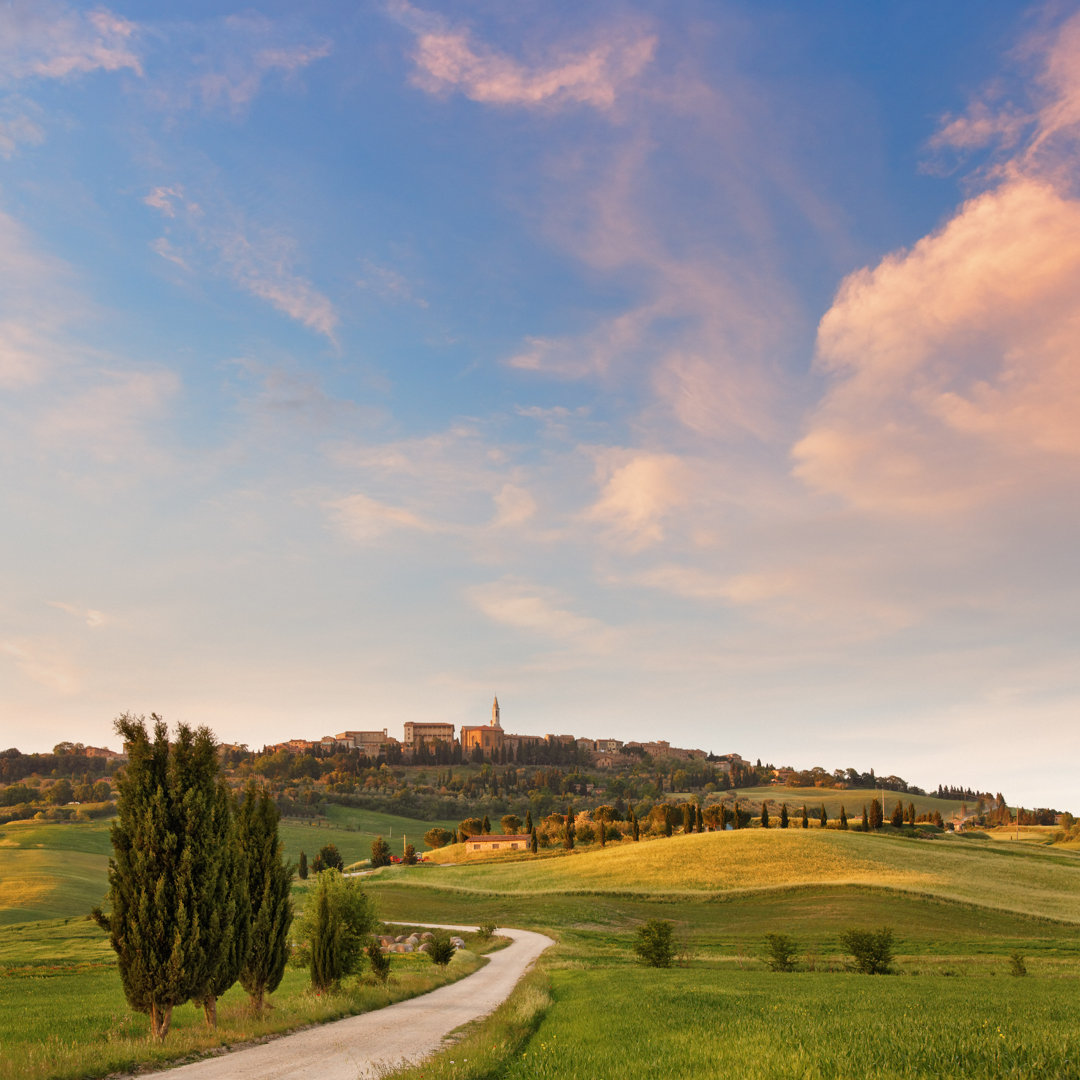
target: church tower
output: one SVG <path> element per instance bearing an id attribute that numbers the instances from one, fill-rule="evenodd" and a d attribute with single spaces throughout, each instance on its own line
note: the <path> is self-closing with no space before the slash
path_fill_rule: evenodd
<path id="1" fill-rule="evenodd" d="M 497 728 L 501 727 L 500 720 L 500 709 L 497 697 L 497 694 L 493 700 L 491 726 Z"/>

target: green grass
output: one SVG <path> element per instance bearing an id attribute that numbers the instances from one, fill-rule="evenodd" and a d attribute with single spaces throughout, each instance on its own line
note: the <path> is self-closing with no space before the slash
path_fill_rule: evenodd
<path id="1" fill-rule="evenodd" d="M 473 862 L 414 873 L 414 883 L 505 895 L 545 893 L 633 893 L 670 896 L 725 895 L 742 892 L 823 884 L 868 886 L 909 892 L 1080 923 L 1080 859 L 1072 852 L 1032 846 L 978 843 L 958 838 L 927 840 L 820 829 L 750 829 L 733 832 L 679 835 L 635 844 L 631 841 L 569 853 L 563 857 Z M 379 876 L 391 876 L 402 871 L 383 870 Z"/>
<path id="2" fill-rule="evenodd" d="M 802 805 L 806 805 L 813 824 L 816 813 L 824 803 L 830 820 L 838 819 L 841 806 L 845 807 L 850 822 L 861 821 L 862 807 L 883 796 L 887 819 L 891 814 L 898 800 L 906 810 L 909 803 L 913 803 L 917 814 L 939 811 L 946 820 L 959 812 L 962 802 L 933 797 L 870 789 L 797 788 L 769 785 L 722 793 L 729 799 L 737 794 L 741 805 L 751 802 L 758 804 L 765 798 L 769 801 L 770 816 L 777 819 L 782 803 L 787 803 L 790 818 L 801 817 Z M 976 803 L 973 799 L 967 805 L 969 812 L 974 812 Z"/>
<path id="3" fill-rule="evenodd" d="M 310 993 L 308 971 L 287 968 L 283 982 L 271 998 L 273 1008 L 259 1020 L 250 1014 L 245 993 L 237 985 L 220 999 L 218 1031 L 206 1030 L 201 1012 L 189 1004 L 175 1009 L 171 1031 L 163 1047 L 149 1043 L 147 1018 L 128 1009 L 112 952 L 103 933 L 85 918 L 34 922 L 0 929 L 0 1080 L 95 1077 L 130 1069 L 140 1063 L 162 1063 L 228 1045 L 377 1008 L 460 978 L 480 966 L 478 954 L 489 946 L 470 940 L 469 951 L 458 954 L 445 973 L 433 966 L 422 953 L 394 957 L 389 989 L 353 978 L 340 994 L 316 996 Z"/>

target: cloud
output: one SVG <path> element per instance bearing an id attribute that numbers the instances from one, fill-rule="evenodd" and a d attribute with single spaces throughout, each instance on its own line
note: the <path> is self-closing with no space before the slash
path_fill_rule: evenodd
<path id="1" fill-rule="evenodd" d="M 657 543 L 664 539 L 664 522 L 671 512 L 687 503 L 691 488 L 690 470 L 680 458 L 671 454 L 609 449 L 596 452 L 596 479 L 602 486 L 601 496 L 585 514 L 586 519 L 605 526 L 610 537 L 637 550 Z"/>
<path id="2" fill-rule="evenodd" d="M 412 512 L 403 508 L 386 504 L 362 494 L 354 494 L 325 504 L 337 527 L 351 539 L 365 544 L 380 539 L 390 533 L 399 530 L 409 530 L 421 532 L 435 532 L 435 527 Z"/>
<path id="3" fill-rule="evenodd" d="M 467 591 L 467 597 L 474 607 L 491 620 L 513 628 L 546 637 L 589 652 L 605 652 L 611 650 L 616 632 L 599 620 L 578 614 L 569 609 L 564 598 L 557 591 L 513 579 L 504 580 L 474 587 Z"/>
<path id="4" fill-rule="evenodd" d="M 265 301 L 290 318 L 336 343 L 335 332 L 339 319 L 333 303 L 295 268 L 298 261 L 296 241 L 281 231 L 245 220 L 242 214 L 222 204 L 211 212 L 206 199 L 195 201 L 182 184 L 156 186 L 142 200 L 169 221 L 166 235 L 155 240 L 151 247 L 165 259 L 185 269 L 191 269 L 193 260 L 189 253 L 174 243 L 174 234 L 186 235 L 199 249 L 212 255 L 214 270 L 232 280 L 238 287 Z"/>
<path id="5" fill-rule="evenodd" d="M 1012 152 L 992 170 L 990 187 L 963 204 L 945 225 L 913 246 L 846 277 L 817 331 L 817 367 L 833 381 L 793 452 L 795 473 L 814 490 L 836 494 L 863 508 L 892 513 L 954 513 L 998 499 L 1076 485 L 1080 450 L 1080 202 L 1074 185 L 1080 162 L 1080 128 L 1080 16 L 1075 16 L 1042 46 L 1038 85 L 1043 92 L 1025 141 L 1017 142 L 1014 106 L 1004 101 L 992 117 L 981 99 L 971 108 L 968 127 L 951 120 L 937 138 L 961 146 L 996 134 Z"/>
<path id="6" fill-rule="evenodd" d="M 399 302 L 410 303 L 422 308 L 428 308 L 428 302 L 422 297 L 416 295 L 410 282 L 398 271 L 390 267 L 380 265 L 368 259 L 362 260 L 363 277 L 357 280 L 357 285 L 360 289 L 372 292 L 381 298 Z"/>
<path id="7" fill-rule="evenodd" d="M 137 25 L 103 7 L 87 12 L 79 11 L 69 5 L 48 0 L 14 0 L 0 8 L 0 84 L 26 78 L 62 78 L 97 71 L 117 71 L 127 69 L 142 75 L 142 64 L 133 47 L 137 32 Z"/>
<path id="8" fill-rule="evenodd" d="M 589 46 L 563 44 L 550 50 L 543 59 L 531 64 L 514 58 L 475 38 L 469 30 L 452 27 L 443 19 L 402 2 L 396 2 L 390 9 L 416 36 L 412 83 L 431 94 L 446 95 L 456 90 L 471 100 L 491 105 L 553 108 L 569 105 L 585 105 L 608 111 L 628 85 L 632 84 L 653 59 L 657 37 L 631 28 L 606 27 L 602 39 Z"/>
<path id="9" fill-rule="evenodd" d="M 534 517 L 537 509 L 536 501 L 527 490 L 515 484 L 508 483 L 503 485 L 494 498 L 497 513 L 492 523 L 496 528 L 506 528 L 524 525 Z"/>
<path id="10" fill-rule="evenodd" d="M 37 121 L 41 111 L 34 103 L 14 95 L 0 99 L 0 157 L 10 159 L 15 153 L 19 145 L 40 145 L 45 139 L 44 131 Z"/>
<path id="11" fill-rule="evenodd" d="M 112 621 L 102 612 L 95 609 L 83 608 L 69 603 L 58 601 L 47 601 L 48 605 L 64 612 L 82 621 L 91 629 L 97 629 Z"/>
<path id="12" fill-rule="evenodd" d="M 81 678 L 78 671 L 48 643 L 31 642 L 21 639 L 0 640 L 0 656 L 9 658 L 25 677 L 55 693 L 66 696 L 78 693 L 81 688 Z"/>

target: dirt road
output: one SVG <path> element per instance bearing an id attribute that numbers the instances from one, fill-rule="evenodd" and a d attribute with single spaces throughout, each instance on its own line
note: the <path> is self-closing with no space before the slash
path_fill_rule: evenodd
<path id="1" fill-rule="evenodd" d="M 416 1062 L 438 1050 L 445 1036 L 461 1025 L 490 1013 L 507 997 L 526 970 L 554 941 L 544 935 L 524 930 L 500 929 L 498 933 L 513 940 L 510 946 L 491 954 L 488 963 L 470 976 L 429 993 L 375 1011 L 312 1028 L 265 1043 L 168 1070 L 168 1080 L 354 1080 L 381 1076 L 391 1069 Z M 469 931 L 477 927 L 445 926 L 448 930 Z"/>

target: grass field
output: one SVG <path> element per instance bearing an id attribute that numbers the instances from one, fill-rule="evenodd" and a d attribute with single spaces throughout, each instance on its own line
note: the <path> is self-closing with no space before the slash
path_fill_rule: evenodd
<path id="1" fill-rule="evenodd" d="M 801 808 L 805 804 L 811 817 L 824 805 L 830 819 L 837 819 L 842 805 L 853 822 L 861 819 L 862 807 L 884 796 L 886 817 L 890 816 L 898 800 L 906 807 L 913 802 L 917 814 L 939 811 L 945 821 L 959 813 L 962 802 L 932 797 L 869 789 L 794 788 L 769 785 L 722 793 L 729 799 L 736 794 L 741 805 L 760 804 L 762 800 L 768 800 L 771 816 L 777 817 L 782 803 L 787 804 L 790 815 L 801 814 Z M 975 802 L 968 804 L 968 812 L 975 812 Z"/>
<path id="2" fill-rule="evenodd" d="M 861 885 L 913 892 L 1015 911 L 1080 922 L 1080 859 L 1072 852 L 1020 844 L 1009 846 L 959 837 L 923 840 L 821 829 L 749 829 L 732 832 L 691 834 L 636 843 L 628 841 L 552 858 L 473 863 L 414 871 L 416 883 L 503 894 L 549 892 L 627 892 L 669 894 L 711 894 L 823 884 Z M 458 848 L 444 850 L 451 859 Z M 380 875 L 402 873 L 395 868 Z"/>

